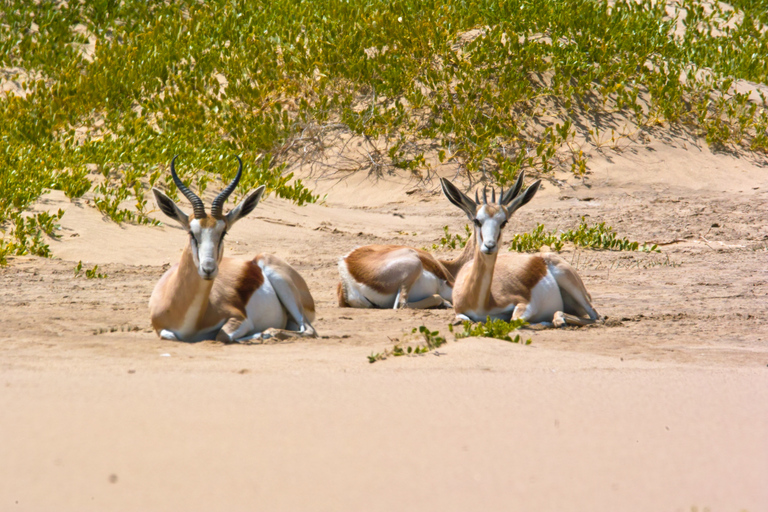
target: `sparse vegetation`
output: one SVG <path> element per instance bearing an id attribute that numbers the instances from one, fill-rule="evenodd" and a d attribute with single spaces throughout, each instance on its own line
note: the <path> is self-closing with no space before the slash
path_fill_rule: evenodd
<path id="1" fill-rule="evenodd" d="M 438 243 L 432 245 L 432 250 L 444 250 L 460 248 L 464 248 L 469 239 L 473 233 L 469 225 L 465 224 L 464 228 L 465 230 L 465 235 L 457 234 L 451 234 L 447 225 L 443 227 L 444 233 Z"/>
<path id="2" fill-rule="evenodd" d="M 463 332 L 454 332 L 453 324 L 449 324 L 449 331 L 453 333 L 456 339 L 460 339 L 468 337 L 486 337 L 499 339 L 514 343 L 522 343 L 528 346 L 532 341 L 530 338 L 524 341 L 518 333 L 512 338 L 510 333 L 526 325 L 526 321 L 522 319 L 506 321 L 499 319 L 491 319 L 489 316 L 484 323 L 473 324 L 470 320 L 462 323 Z"/>
<path id="3" fill-rule="evenodd" d="M 411 355 L 421 355 L 436 349 L 446 343 L 446 339 L 436 330 L 431 332 L 426 326 L 423 325 L 412 329 L 411 334 L 415 334 L 418 332 L 423 342 L 415 346 L 409 345 L 405 347 L 398 343 L 391 349 L 387 349 L 383 352 L 377 353 L 373 353 L 368 356 L 369 363 L 373 363 L 385 359 L 389 356 L 397 357 Z"/>
<path id="4" fill-rule="evenodd" d="M 91 269 L 85 269 L 85 277 L 88 279 L 102 279 L 107 278 L 106 274 L 98 272 L 98 265 L 96 265 Z M 83 266 L 82 261 L 79 261 L 74 270 L 74 276 L 78 277 L 82 274 Z"/>
<path id="5" fill-rule="evenodd" d="M 569 230 L 559 234 L 550 231 L 545 233 L 543 224 L 538 224 L 536 228 L 529 233 L 515 234 L 510 243 L 509 251 L 528 252 L 535 252 L 545 245 L 550 247 L 554 251 L 561 251 L 565 242 L 570 242 L 579 247 L 619 251 L 629 251 L 660 252 L 657 245 L 640 244 L 636 241 L 631 241 L 626 238 L 618 238 L 612 227 L 608 226 L 603 222 L 591 226 L 587 224 L 585 217 L 581 217 L 581 224 L 574 230 Z"/>
<path id="6" fill-rule="evenodd" d="M 94 206 L 115 222 L 151 223 L 147 192 L 154 185 L 164 186 L 175 200 L 175 188 L 165 168 L 173 154 L 181 154 L 179 170 L 183 180 L 202 194 L 212 183 L 233 178 L 233 154 L 241 155 L 249 168 L 240 188 L 241 194 L 263 182 L 272 193 L 302 204 L 318 198 L 291 174 L 300 165 L 326 165 L 321 157 L 333 141 L 358 138 L 360 151 L 346 158 L 343 171 L 401 169 L 423 177 L 437 161 L 508 184 L 521 169 L 545 173 L 557 167 L 584 174 L 591 151 L 633 139 L 633 134 L 680 126 L 693 131 L 715 147 L 768 152 L 768 113 L 764 94 L 757 100 L 736 90 L 737 80 L 768 82 L 766 2 L 735 1 L 735 11 L 720 3 L 680 2 L 570 0 L 447 2 L 365 0 L 351 2 L 335 0 L 268 2 L 95 0 L 87 2 L 5 1 L 0 30 L 1 78 L 22 83 L 22 91 L 0 95 L 0 226 L 7 228 L 0 246 L 0 255 L 24 253 L 50 255 L 42 226 L 19 224 L 19 217 L 45 190 L 56 189 L 75 199 L 92 190 Z"/>

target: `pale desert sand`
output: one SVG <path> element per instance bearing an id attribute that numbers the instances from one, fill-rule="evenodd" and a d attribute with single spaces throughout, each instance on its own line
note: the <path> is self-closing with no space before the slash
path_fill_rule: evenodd
<path id="1" fill-rule="evenodd" d="M 426 185 L 388 174 L 377 180 L 363 175 L 311 184 L 328 197 L 325 204 L 300 207 L 269 197 L 228 238 L 227 254 L 244 258 L 267 251 L 287 259 L 304 275 L 317 301 L 320 339 L 270 345 L 233 346 L 163 342 L 148 328 L 147 301 L 155 281 L 179 255 L 186 236 L 174 225 L 158 228 L 114 225 L 81 200 L 71 203 L 56 191 L 43 197 L 36 209 L 65 208 L 60 241 L 50 241 L 56 259 L 14 258 L 0 272 L 0 409 L 0 511 L 200 510 L 387 511 L 391 510 L 490 511 L 768 511 L 768 179 L 766 160 L 747 154 L 715 154 L 695 140 L 682 136 L 595 155 L 586 184 L 569 178 L 558 186 L 550 182 L 510 223 L 506 238 L 544 223 L 549 229 L 576 227 L 581 216 L 605 222 L 630 239 L 663 243 L 661 254 L 564 250 L 564 256 L 575 264 L 608 324 L 594 328 L 524 331 L 529 347 L 491 339 L 450 340 L 438 353 L 368 363 L 366 355 L 386 349 L 422 323 L 446 335 L 452 310 L 396 311 L 340 309 L 336 306 L 337 258 L 360 244 L 393 243 L 431 247 L 447 224 L 453 233 L 462 232 L 467 219 L 438 193 L 436 180 Z M 75 278 L 73 269 L 80 259 L 86 269 L 98 264 L 106 279 Z"/>

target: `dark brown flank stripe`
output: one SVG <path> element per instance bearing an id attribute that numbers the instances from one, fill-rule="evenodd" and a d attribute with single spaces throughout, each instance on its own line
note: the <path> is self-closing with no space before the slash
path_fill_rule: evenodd
<path id="1" fill-rule="evenodd" d="M 530 258 L 527 267 L 524 272 L 521 273 L 521 283 L 526 290 L 528 290 L 528 294 L 530 297 L 530 292 L 547 273 L 547 266 L 545 261 L 543 258 L 536 256 L 537 257 Z"/>
<path id="2" fill-rule="evenodd" d="M 255 260 L 247 263 L 244 267 L 243 272 L 238 280 L 236 287 L 236 293 L 240 302 L 239 309 L 244 310 L 246 305 L 254 292 L 260 288 L 264 282 L 264 277 L 261 269 Z"/>

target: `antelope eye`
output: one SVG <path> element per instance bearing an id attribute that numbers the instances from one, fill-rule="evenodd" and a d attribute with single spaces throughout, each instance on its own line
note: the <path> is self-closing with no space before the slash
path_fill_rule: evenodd
<path id="1" fill-rule="evenodd" d="M 474 223 L 477 227 L 481 227 L 481 223 L 476 217 L 473 222 L 474 222 Z"/>
<path id="2" fill-rule="evenodd" d="M 505 221 L 501 223 L 501 228 L 503 228 L 507 225 L 507 221 L 505 219 Z"/>

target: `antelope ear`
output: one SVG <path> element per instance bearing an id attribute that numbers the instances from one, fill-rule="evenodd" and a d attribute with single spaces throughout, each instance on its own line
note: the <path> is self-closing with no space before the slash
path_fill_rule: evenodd
<path id="1" fill-rule="evenodd" d="M 167 195 L 158 189 L 153 187 L 152 190 L 158 207 L 164 214 L 176 221 L 183 227 L 188 230 L 189 226 L 189 218 Z"/>
<path id="2" fill-rule="evenodd" d="M 500 204 L 506 206 L 514 199 L 516 198 L 522 188 L 524 178 L 525 174 L 523 170 L 520 171 L 513 187 L 505 193 L 500 199 Z"/>
<path id="3" fill-rule="evenodd" d="M 443 193 L 451 203 L 463 210 L 467 215 L 470 220 L 474 220 L 477 209 L 477 204 L 462 192 L 453 184 L 445 178 L 441 178 L 440 180 Z"/>
<path id="4" fill-rule="evenodd" d="M 262 185 L 250 194 L 239 204 L 234 208 L 225 216 L 227 224 L 231 226 L 233 224 L 237 221 L 246 216 L 255 209 L 263 194 L 265 189 L 265 185 Z"/>
<path id="5" fill-rule="evenodd" d="M 534 196 L 538 190 L 540 186 L 542 180 L 538 180 L 531 185 L 520 195 L 513 200 L 507 207 L 508 212 L 507 217 L 508 218 L 518 209 L 529 202 Z"/>

